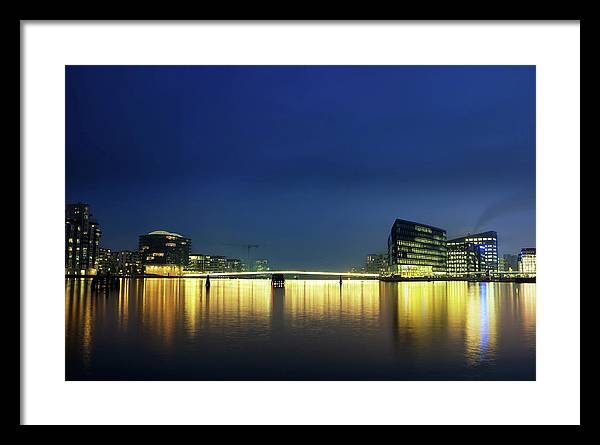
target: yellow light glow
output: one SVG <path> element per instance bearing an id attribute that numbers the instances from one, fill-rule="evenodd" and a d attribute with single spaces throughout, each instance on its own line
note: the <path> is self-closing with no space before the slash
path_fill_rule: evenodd
<path id="1" fill-rule="evenodd" d="M 270 270 L 272 271 L 252 272 L 219 272 L 207 274 L 213 277 L 250 276 L 279 274 L 292 275 L 306 275 L 327 276 L 358 277 L 369 277 L 376 278 L 381 275 L 377 273 L 340 272 L 305 271 L 291 270 L 282 270 L 284 271 Z M 200 273 L 184 273 L 184 277 L 206 277 L 206 273 L 198 274 Z"/>

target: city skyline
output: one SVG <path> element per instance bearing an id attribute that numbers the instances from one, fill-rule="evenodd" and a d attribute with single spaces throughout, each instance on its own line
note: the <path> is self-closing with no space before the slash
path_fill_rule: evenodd
<path id="1" fill-rule="evenodd" d="M 268 259 L 250 256 L 250 250 L 261 246 L 249 244 L 236 246 L 247 248 L 248 254 L 244 259 L 211 253 L 202 253 L 192 250 L 192 239 L 173 232 L 158 230 L 139 235 L 138 250 L 117 250 L 100 244 L 101 226 L 91 211 L 89 203 L 67 203 L 65 210 L 65 270 L 67 274 L 116 275 L 114 274 L 159 276 L 182 275 L 192 272 L 213 273 L 229 273 L 271 271 Z M 351 267 L 348 272 L 376 272 L 382 275 L 406 278 L 431 277 L 437 274 L 459 276 L 466 274 L 486 275 L 516 271 L 518 261 L 518 272 L 536 275 L 536 248 L 523 247 L 518 255 L 505 254 L 499 257 L 497 231 L 473 233 L 454 239 L 448 239 L 444 229 L 409 220 L 396 219 L 388 239 L 388 253 L 366 253 L 363 265 Z M 308 271 L 300 266 L 299 271 Z M 328 273 L 323 270 L 315 273 Z"/>
<path id="2" fill-rule="evenodd" d="M 89 202 L 102 226 L 102 245 L 117 250 L 135 250 L 138 235 L 159 229 L 181 233 L 194 240 L 194 251 L 244 258 L 244 250 L 227 245 L 255 243 L 261 246 L 254 254 L 283 267 L 344 270 L 362 263 L 366 254 L 384 251 L 392 221 L 404 217 L 447 229 L 448 239 L 491 230 L 498 232 L 498 254 L 516 254 L 524 247 L 535 247 L 535 67 L 71 67 L 66 68 L 67 88 L 67 202 Z"/>

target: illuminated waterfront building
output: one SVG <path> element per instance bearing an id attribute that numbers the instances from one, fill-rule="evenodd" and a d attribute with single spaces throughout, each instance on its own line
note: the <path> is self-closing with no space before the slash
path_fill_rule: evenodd
<path id="1" fill-rule="evenodd" d="M 116 262 L 115 253 L 110 250 L 112 249 L 104 248 L 100 248 L 99 251 L 97 263 L 97 271 L 98 275 L 113 275 L 117 273 L 117 266 Z"/>
<path id="2" fill-rule="evenodd" d="M 204 272 L 204 255 L 196 254 L 191 254 L 189 255 L 188 266 L 186 267 L 186 271 L 195 272 Z"/>
<path id="3" fill-rule="evenodd" d="M 234 258 L 227 258 L 226 261 L 226 271 L 229 272 L 241 272 L 242 270 L 242 263 L 240 259 Z"/>
<path id="4" fill-rule="evenodd" d="M 196 254 L 190 254 L 188 260 L 188 266 L 186 267 L 186 271 L 195 272 L 204 272 L 203 268 L 204 266 L 204 255 Z"/>
<path id="5" fill-rule="evenodd" d="M 101 232 L 98 222 L 94 219 L 90 211 L 89 205 L 84 203 L 66 204 L 65 219 L 65 273 L 70 274 L 95 274 L 97 265 Z"/>
<path id="6" fill-rule="evenodd" d="M 226 256 L 216 255 L 192 254 L 189 258 L 189 263 L 186 269 L 187 270 L 195 272 L 210 273 L 219 273 L 226 272 L 228 267 L 228 262 Z"/>
<path id="7" fill-rule="evenodd" d="M 254 262 L 254 271 L 260 272 L 261 271 L 267 271 L 269 270 L 268 261 L 267 259 L 256 259 Z"/>
<path id="8" fill-rule="evenodd" d="M 141 259 L 141 263 L 144 268 L 144 272 L 148 274 L 165 275 L 180 275 L 184 267 L 188 267 L 191 242 L 191 240 L 176 233 L 159 230 L 139 236 L 139 252 Z"/>
<path id="9" fill-rule="evenodd" d="M 448 273 L 485 273 L 496 272 L 499 270 L 497 233 L 493 231 L 483 232 L 484 233 L 472 234 L 447 241 L 448 251 Z"/>
<path id="10" fill-rule="evenodd" d="M 409 277 L 429 276 L 436 272 L 446 272 L 447 263 L 446 230 L 424 224 L 400 219 L 396 219 L 392 227 L 388 242 L 388 262 L 391 273 Z"/>
<path id="11" fill-rule="evenodd" d="M 229 258 L 224 256 L 218 255 L 192 254 L 189 257 L 189 263 L 186 269 L 188 271 L 202 273 L 242 272 L 242 263 L 240 259 L 236 258 Z"/>
<path id="12" fill-rule="evenodd" d="M 204 255 L 204 265 L 203 272 L 219 272 L 221 273 L 226 271 L 227 265 L 227 257 L 220 255 Z"/>
<path id="13" fill-rule="evenodd" d="M 522 273 L 532 274 L 536 274 L 536 248 L 522 248 L 519 254 L 519 272 Z"/>
<path id="14" fill-rule="evenodd" d="M 143 270 L 140 258 L 139 253 L 135 251 L 116 251 L 106 248 L 100 248 L 99 253 L 97 270 L 99 275 L 135 276 L 143 274 Z"/>
<path id="15" fill-rule="evenodd" d="M 388 254 L 370 254 L 366 256 L 366 257 L 364 270 L 368 273 L 386 273 L 388 266 Z"/>
<path id="16" fill-rule="evenodd" d="M 483 266 L 482 256 L 484 247 L 462 241 L 450 240 L 447 242 L 448 254 L 447 274 L 466 273 L 477 273 L 482 272 Z"/>
<path id="17" fill-rule="evenodd" d="M 140 257 L 139 252 L 133 251 L 123 250 L 125 251 L 113 252 L 113 256 L 115 260 L 118 275 L 123 276 L 130 276 L 141 275 L 143 272 L 143 268 Z"/>

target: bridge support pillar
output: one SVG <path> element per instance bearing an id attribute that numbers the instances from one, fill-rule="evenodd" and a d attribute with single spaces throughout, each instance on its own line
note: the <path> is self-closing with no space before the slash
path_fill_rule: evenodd
<path id="1" fill-rule="evenodd" d="M 272 274 L 271 278 L 272 282 L 272 287 L 277 288 L 283 288 L 285 285 L 285 278 L 284 274 Z"/>

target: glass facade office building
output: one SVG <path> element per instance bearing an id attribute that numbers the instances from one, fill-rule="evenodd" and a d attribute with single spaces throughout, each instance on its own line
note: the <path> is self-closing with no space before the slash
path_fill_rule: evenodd
<path id="1" fill-rule="evenodd" d="M 396 219 L 392 227 L 388 242 L 388 256 L 389 268 L 391 273 L 409 277 L 428 276 L 435 272 L 445 272 L 447 267 L 447 249 L 446 244 L 447 236 L 445 230 L 425 224 L 400 219 Z"/>
<path id="2" fill-rule="evenodd" d="M 483 273 L 498 272 L 499 268 L 497 232 L 492 231 L 475 234 L 470 234 L 464 237 L 453 239 L 447 241 L 448 255 L 448 262 L 447 273 L 452 274 L 475 273 Z"/>
<path id="3" fill-rule="evenodd" d="M 448 265 L 447 270 L 448 274 L 475 273 L 483 272 L 483 263 L 484 247 L 462 241 L 449 240 L 447 244 L 448 252 Z"/>

